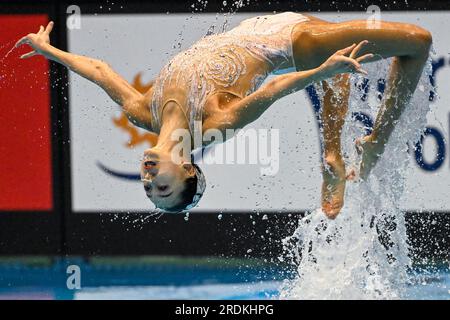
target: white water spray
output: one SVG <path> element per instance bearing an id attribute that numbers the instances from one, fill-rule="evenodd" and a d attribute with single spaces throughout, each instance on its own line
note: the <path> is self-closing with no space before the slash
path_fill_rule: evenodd
<path id="1" fill-rule="evenodd" d="M 406 287 L 409 281 L 408 271 L 411 266 L 405 225 L 404 214 L 399 207 L 405 184 L 405 178 L 408 173 L 409 163 L 412 155 L 408 153 L 408 144 L 412 148 L 419 139 L 426 124 L 426 116 L 429 110 L 429 95 L 432 88 L 429 77 L 431 73 L 431 58 L 425 67 L 415 93 L 391 136 L 383 154 L 367 182 L 355 183 L 347 183 L 344 208 L 336 220 L 328 220 L 320 209 L 314 211 L 301 220 L 299 226 L 293 235 L 284 240 L 286 256 L 296 264 L 298 274 L 294 280 L 286 280 L 279 296 L 283 299 L 378 299 L 407 298 Z M 391 60 L 384 60 L 366 65 L 370 87 L 368 100 L 362 101 L 361 92 L 355 89 L 361 80 L 360 76 L 352 75 L 348 117 L 342 133 L 342 147 L 347 166 L 354 165 L 357 160 L 354 139 L 364 135 L 362 126 L 358 128 L 350 118 L 353 112 L 362 111 L 374 119 L 380 105 L 376 86 L 378 78 L 386 78 Z"/>

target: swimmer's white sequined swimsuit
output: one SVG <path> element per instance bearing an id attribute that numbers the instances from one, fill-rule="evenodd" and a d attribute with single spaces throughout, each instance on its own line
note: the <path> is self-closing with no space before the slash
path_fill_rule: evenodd
<path id="1" fill-rule="evenodd" d="M 308 21 L 306 16 L 291 12 L 261 16 L 242 21 L 238 26 L 225 33 L 210 35 L 204 37 L 187 50 L 180 53 L 170 60 L 160 72 L 153 85 L 154 90 L 151 105 L 153 131 L 159 133 L 161 126 L 161 116 L 163 107 L 170 101 L 175 101 L 182 107 L 189 122 L 191 133 L 194 134 L 194 122 L 202 120 L 202 111 L 208 96 L 216 92 L 227 92 L 242 98 L 256 90 L 262 83 L 268 74 L 295 70 L 291 35 L 293 27 L 298 23 Z"/>

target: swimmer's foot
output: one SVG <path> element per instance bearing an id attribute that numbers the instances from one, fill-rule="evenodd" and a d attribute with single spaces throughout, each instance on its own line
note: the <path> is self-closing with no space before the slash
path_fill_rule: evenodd
<path id="1" fill-rule="evenodd" d="M 328 218 L 335 219 L 343 207 L 344 201 L 344 196 L 346 180 L 345 165 L 341 155 L 329 155 L 325 157 L 324 165 L 322 169 L 323 174 L 322 195 L 322 210 Z"/>
<path id="2" fill-rule="evenodd" d="M 384 144 L 377 141 L 370 135 L 366 136 L 356 140 L 356 147 L 359 154 L 362 154 L 362 158 L 359 171 L 359 176 L 362 180 L 366 180 L 369 175 L 371 171 L 375 166 L 378 160 L 384 151 Z"/>

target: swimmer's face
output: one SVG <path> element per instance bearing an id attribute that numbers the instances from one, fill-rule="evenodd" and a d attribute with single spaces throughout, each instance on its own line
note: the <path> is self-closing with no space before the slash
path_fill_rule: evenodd
<path id="1" fill-rule="evenodd" d="M 145 191 L 147 196 L 156 206 L 158 208 L 167 210 L 177 206 L 182 200 L 182 194 L 185 189 L 185 181 L 189 178 L 195 175 L 192 165 L 185 163 L 177 164 L 172 161 L 170 154 L 165 154 L 160 151 L 149 149 L 144 152 L 144 156 L 141 165 L 141 178 L 143 181 Z"/>

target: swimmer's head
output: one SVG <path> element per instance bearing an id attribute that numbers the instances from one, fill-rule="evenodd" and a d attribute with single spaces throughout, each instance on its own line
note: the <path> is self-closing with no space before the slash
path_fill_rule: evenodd
<path id="1" fill-rule="evenodd" d="M 170 155 L 154 149 L 149 149 L 144 152 L 144 157 L 141 163 L 141 177 L 147 197 L 154 203 L 157 208 L 167 212 L 176 213 L 188 210 L 196 206 L 203 194 L 206 185 L 203 173 L 197 165 L 191 162 L 185 162 L 178 164 L 173 162 Z"/>

